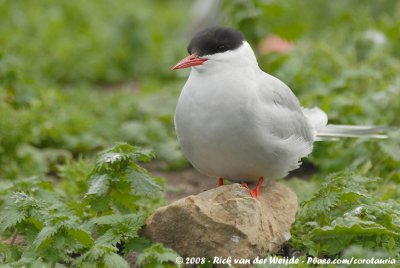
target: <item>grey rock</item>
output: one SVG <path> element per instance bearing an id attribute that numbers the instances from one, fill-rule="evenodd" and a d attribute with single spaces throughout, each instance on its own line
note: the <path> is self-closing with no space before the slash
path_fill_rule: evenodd
<path id="1" fill-rule="evenodd" d="M 298 209 L 297 196 L 289 189 L 281 184 L 273 183 L 262 189 L 258 199 L 252 198 L 247 189 L 238 184 L 226 185 L 206 191 L 197 195 L 192 195 L 174 202 L 167 206 L 159 208 L 156 212 L 147 219 L 144 235 L 154 242 L 160 242 L 173 249 L 183 257 L 207 257 L 214 258 L 214 256 L 251 259 L 257 256 L 261 257 L 279 250 L 283 244 L 290 238 L 290 229 Z"/>

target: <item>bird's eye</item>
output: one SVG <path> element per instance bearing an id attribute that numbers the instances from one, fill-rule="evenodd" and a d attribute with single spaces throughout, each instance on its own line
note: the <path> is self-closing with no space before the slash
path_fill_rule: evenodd
<path id="1" fill-rule="evenodd" d="M 220 51 L 226 50 L 226 46 L 224 45 L 219 45 L 218 48 L 219 52 Z"/>

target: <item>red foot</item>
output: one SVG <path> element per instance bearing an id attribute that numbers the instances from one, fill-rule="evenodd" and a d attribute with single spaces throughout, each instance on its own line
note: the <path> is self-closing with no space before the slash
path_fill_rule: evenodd
<path id="1" fill-rule="evenodd" d="M 217 187 L 223 186 L 224 184 L 224 180 L 221 176 L 221 178 L 219 178 L 218 182 Z"/>
<path id="2" fill-rule="evenodd" d="M 258 198 L 259 194 L 259 191 L 262 185 L 264 178 L 262 177 L 260 177 L 258 181 L 257 185 L 255 189 L 250 189 L 248 185 L 246 184 L 248 183 L 242 183 L 242 186 L 249 190 L 250 195 L 254 198 Z"/>

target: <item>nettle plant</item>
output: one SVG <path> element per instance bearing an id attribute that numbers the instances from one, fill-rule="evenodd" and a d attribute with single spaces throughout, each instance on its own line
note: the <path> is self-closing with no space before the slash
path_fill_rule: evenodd
<path id="1" fill-rule="evenodd" d="M 293 236 L 291 242 L 292 246 L 312 256 L 321 256 L 336 257 L 344 254 L 354 246 L 360 247 L 364 253 L 364 257 L 369 255 L 364 252 L 370 252 L 370 256 L 378 256 L 382 250 L 384 257 L 398 258 L 400 254 L 399 246 L 400 238 L 400 205 L 393 200 L 379 201 L 374 198 L 374 191 L 371 187 L 380 187 L 376 185 L 383 179 L 366 177 L 347 172 L 331 174 L 327 177 L 325 182 L 314 196 L 301 204 L 301 208 L 291 232 Z"/>
<path id="2" fill-rule="evenodd" d="M 147 266 L 156 263 L 162 267 L 177 256 L 173 251 L 163 248 L 160 244 L 151 245 L 149 241 L 139 235 L 139 231 L 144 224 L 147 216 L 164 202 L 162 195 L 163 180 L 153 176 L 136 163 L 151 160 L 152 154 L 134 147 L 125 143 L 121 143 L 101 153 L 91 170 L 85 169 L 82 161 L 62 167 L 59 174 L 61 178 L 59 182 L 35 177 L 18 181 L 0 193 L 5 197 L 0 214 L 0 262 L 13 266 L 36 265 L 40 267 L 61 265 L 70 266 L 82 266 L 129 267 L 126 257 L 131 250 L 139 253 L 138 260 L 140 266 Z M 71 188 L 76 189 L 76 193 L 71 193 Z"/>

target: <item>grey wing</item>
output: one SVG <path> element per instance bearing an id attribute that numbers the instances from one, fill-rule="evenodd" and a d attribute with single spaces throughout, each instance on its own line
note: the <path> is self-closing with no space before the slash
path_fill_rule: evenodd
<path id="1" fill-rule="evenodd" d="M 313 128 L 309 121 L 304 114 L 297 98 L 293 93 L 288 86 L 278 79 L 268 74 L 264 73 L 263 74 L 262 84 L 260 86 L 260 93 L 264 103 L 268 112 L 268 119 L 271 121 L 269 125 L 271 126 L 270 130 L 271 134 L 283 139 L 293 138 L 303 140 L 309 143 L 314 141 L 315 133 Z"/>
<path id="2" fill-rule="evenodd" d="M 279 159 L 275 165 L 280 166 L 282 171 L 281 176 L 286 175 L 289 171 L 299 167 L 301 158 L 305 157 L 312 152 L 315 132 L 309 121 L 303 114 L 299 101 L 290 89 L 283 82 L 276 78 L 263 72 L 258 91 L 260 102 L 260 106 L 258 110 L 263 112 L 256 116 L 264 134 L 264 140 L 273 150 L 277 159 Z"/>

